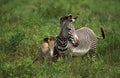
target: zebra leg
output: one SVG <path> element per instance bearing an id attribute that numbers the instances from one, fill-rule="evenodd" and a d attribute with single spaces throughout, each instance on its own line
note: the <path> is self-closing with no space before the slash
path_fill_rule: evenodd
<path id="1" fill-rule="evenodd" d="M 92 62 L 95 62 L 95 56 L 96 52 L 95 49 L 90 49 L 89 54 L 92 60 Z"/>
<path id="2" fill-rule="evenodd" d="M 37 60 L 40 60 L 40 63 L 43 63 L 44 59 L 42 56 L 40 56 L 36 57 L 33 61 L 34 64 Z"/>
<path id="3" fill-rule="evenodd" d="M 84 60 L 85 60 L 88 54 L 87 52 L 86 54 L 81 57 L 83 61 Z"/>
<path id="4" fill-rule="evenodd" d="M 92 43 L 91 48 L 89 51 L 89 54 L 92 60 L 92 62 L 95 62 L 96 48 L 96 43 L 95 39 Z"/>
<path id="5" fill-rule="evenodd" d="M 43 64 L 43 63 L 45 59 L 44 60 L 44 56 L 41 52 L 39 59 L 40 63 Z"/>
<path id="6" fill-rule="evenodd" d="M 53 62 L 56 62 L 60 56 L 56 48 L 57 47 L 54 47 L 54 51 L 52 59 Z"/>
<path id="7" fill-rule="evenodd" d="M 70 63 L 71 63 L 73 54 L 72 55 L 72 50 L 70 48 L 69 51 L 68 56 L 67 56 Z"/>

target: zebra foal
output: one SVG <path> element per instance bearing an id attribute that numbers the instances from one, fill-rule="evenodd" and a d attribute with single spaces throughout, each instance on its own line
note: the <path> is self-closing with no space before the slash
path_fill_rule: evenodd
<path id="1" fill-rule="evenodd" d="M 40 60 L 40 63 L 46 62 L 45 61 L 50 63 L 51 62 L 53 61 L 53 57 L 54 49 L 55 38 L 53 37 L 49 37 L 51 38 L 44 38 L 44 43 L 39 47 L 38 52 L 39 52 L 39 56 L 38 56 L 34 59 L 33 63 L 38 60 Z"/>

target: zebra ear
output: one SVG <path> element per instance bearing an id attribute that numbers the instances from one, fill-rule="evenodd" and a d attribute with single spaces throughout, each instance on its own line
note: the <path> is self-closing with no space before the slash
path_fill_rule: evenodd
<path id="1" fill-rule="evenodd" d="M 62 16 L 61 15 L 60 20 L 62 20 L 66 17 L 64 16 Z"/>
<path id="2" fill-rule="evenodd" d="M 72 21 L 73 22 L 75 22 L 77 20 L 78 16 L 77 16 L 73 18 Z"/>
<path id="3" fill-rule="evenodd" d="M 65 16 L 61 16 L 63 17 L 60 17 L 60 23 L 61 23 L 67 19 L 69 17 Z"/>
<path id="4" fill-rule="evenodd" d="M 66 16 L 66 20 L 70 21 L 71 23 L 72 18 L 72 14 L 68 14 L 70 15 Z"/>
<path id="5" fill-rule="evenodd" d="M 60 23 L 61 23 L 66 20 L 71 21 L 72 19 L 72 15 L 70 14 L 66 16 L 62 16 L 60 19 Z"/>
<path id="6" fill-rule="evenodd" d="M 69 14 L 67 17 L 68 20 L 71 20 L 72 18 L 72 14 Z"/>
<path id="7" fill-rule="evenodd" d="M 68 14 L 70 15 L 60 17 L 60 20 L 63 20 L 72 19 L 72 14 Z"/>
<path id="8" fill-rule="evenodd" d="M 78 17 L 79 16 L 74 16 L 76 17 L 72 18 L 76 20 Z"/>

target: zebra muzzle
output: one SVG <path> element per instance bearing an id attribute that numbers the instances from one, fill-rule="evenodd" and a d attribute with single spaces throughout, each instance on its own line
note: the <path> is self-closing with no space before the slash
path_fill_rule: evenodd
<path id="1" fill-rule="evenodd" d="M 79 45 L 80 41 L 77 37 L 75 40 L 75 44 L 72 46 L 77 47 Z"/>

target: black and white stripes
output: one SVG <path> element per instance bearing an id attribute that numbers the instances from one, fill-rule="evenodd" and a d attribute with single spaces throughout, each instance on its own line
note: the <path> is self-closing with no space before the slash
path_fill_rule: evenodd
<path id="1" fill-rule="evenodd" d="M 60 19 L 60 24 L 61 30 L 57 38 L 55 46 L 55 54 L 57 54 L 61 56 L 66 55 L 67 53 L 69 54 L 71 50 L 73 56 L 75 55 L 79 55 L 79 54 L 83 56 L 87 54 L 89 51 L 90 56 L 93 58 L 95 57 L 96 49 L 96 43 L 98 38 L 95 33 L 91 29 L 87 27 L 83 27 L 79 29 L 75 30 L 74 26 L 73 25 L 73 24 L 77 18 L 78 17 L 72 18 L 72 15 L 68 15 L 70 16 L 65 16 L 61 18 Z M 105 38 L 104 32 L 103 29 L 101 31 L 103 39 Z M 67 50 L 70 49 L 69 51 Z"/>
<path id="2" fill-rule="evenodd" d="M 79 55 L 83 56 L 87 54 L 89 51 L 90 56 L 92 59 L 92 61 L 95 61 L 94 56 L 95 58 L 96 50 L 96 44 L 98 39 L 96 35 L 93 31 L 94 30 L 89 29 L 91 28 L 85 27 L 83 27 L 77 30 L 76 31 L 77 35 L 79 38 L 80 42 L 78 47 L 73 47 L 71 48 L 74 56 Z M 105 38 L 104 31 L 103 30 L 101 31 L 103 39 Z"/>
<path id="3" fill-rule="evenodd" d="M 64 50 L 65 52 L 68 48 L 68 39 L 67 38 L 63 38 L 57 37 L 56 43 L 57 49 L 58 51 L 59 49 L 59 51 L 64 53 Z"/>
<path id="4" fill-rule="evenodd" d="M 66 55 L 70 53 L 68 50 L 69 46 L 69 42 L 70 43 L 74 46 L 78 46 L 79 42 L 78 38 L 75 32 L 75 29 L 73 25 L 73 21 L 71 20 L 73 20 L 72 15 L 68 15 L 68 16 L 61 17 L 60 20 L 60 24 L 61 30 L 56 40 L 55 45 L 55 50 L 56 52 L 54 53 L 60 54 L 58 55 L 62 56 Z"/>

